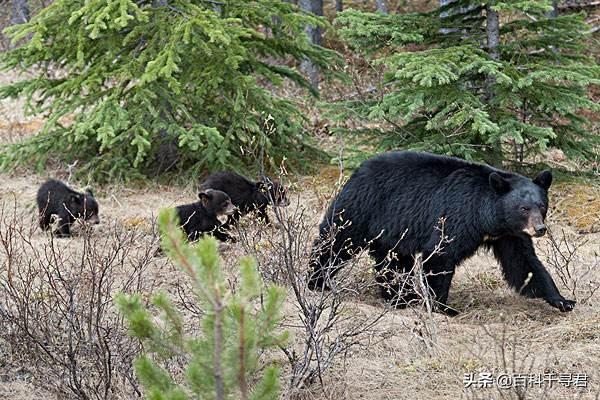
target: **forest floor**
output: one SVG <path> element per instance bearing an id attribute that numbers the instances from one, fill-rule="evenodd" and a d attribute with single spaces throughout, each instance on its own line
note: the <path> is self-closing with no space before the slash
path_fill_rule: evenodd
<path id="1" fill-rule="evenodd" d="M 548 236 L 535 240 L 537 250 L 565 297 L 578 299 L 574 312 L 561 313 L 542 301 L 520 297 L 506 287 L 496 261 L 483 251 L 461 265 L 454 278 L 449 303 L 460 311 L 459 316 L 451 318 L 438 314 L 426 314 L 420 306 L 402 310 L 389 310 L 373 290 L 363 291 L 343 302 L 345 316 L 331 333 L 332 337 L 349 324 L 365 323 L 378 319 L 377 323 L 358 337 L 355 345 L 335 359 L 331 367 L 301 396 L 311 399 L 495 399 L 499 398 L 554 399 L 600 399 L 600 289 L 600 249 L 600 185 L 560 182 L 551 189 L 551 206 L 548 223 L 561 251 L 576 248 L 564 280 L 558 276 L 565 273 L 563 260 Z M 100 205 L 101 224 L 94 227 L 94 237 L 100 237 L 115 226 L 140 230 L 152 237 L 152 225 L 159 209 L 194 201 L 197 188 L 147 184 L 139 186 L 109 185 L 94 190 Z M 287 211 L 290 215 L 302 211 L 302 222 L 311 228 L 308 237 L 313 238 L 338 176 L 330 166 L 314 176 L 290 177 L 292 202 Z M 22 171 L 0 174 L 0 207 L 11 207 L 35 226 L 35 192 L 47 176 L 69 177 L 64 168 L 39 175 Z M 554 382 L 553 386 L 503 389 L 494 384 L 489 388 L 464 387 L 465 374 L 474 373 L 477 380 L 482 372 L 497 376 L 503 372 L 519 374 L 587 374 L 587 387 L 577 388 Z M 20 399 L 51 398 L 49 393 L 37 385 L 36 379 L 10 360 L 0 341 L 0 399 Z M 20 104 L 4 103 L 2 113 L 9 116 L 0 121 L 0 142 L 11 142 L 36 130 L 42 123 L 24 118 L 19 114 Z M 277 265 L 267 265 L 273 238 L 281 234 L 279 227 L 245 222 L 235 234 L 254 238 L 253 247 L 262 249 L 259 256 L 261 270 L 282 268 Z M 290 347 L 301 352 L 305 331 L 298 324 L 299 309 L 289 287 L 284 309 L 286 327 L 291 333 Z M 155 275 L 154 290 L 170 287 L 185 277 L 164 257 L 155 257 L 148 271 Z M 231 276 L 235 275 L 237 259 L 248 252 L 247 242 L 220 244 L 224 267 Z M 59 246 L 66 251 L 80 251 L 84 242 L 78 234 L 70 239 L 61 240 Z M 291 372 L 283 355 L 274 355 L 282 367 L 282 388 L 286 388 Z M 32 235 L 35 246 L 46 247 L 50 238 L 37 228 Z M 6 255 L 0 251 L 0 277 L 6 273 Z M 305 240 L 300 252 L 304 258 L 309 254 L 311 240 Z M 134 398 L 133 393 L 123 393 L 121 398 Z M 364 272 L 368 273 L 367 260 L 363 260 Z"/>

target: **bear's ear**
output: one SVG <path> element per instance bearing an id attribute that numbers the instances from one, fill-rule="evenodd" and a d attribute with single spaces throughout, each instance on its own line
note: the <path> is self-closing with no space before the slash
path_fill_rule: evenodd
<path id="1" fill-rule="evenodd" d="M 508 180 L 504 178 L 499 174 L 495 172 L 491 172 L 489 176 L 489 183 L 492 188 L 496 193 L 501 194 L 507 193 L 510 189 L 510 184 Z"/>
<path id="2" fill-rule="evenodd" d="M 265 192 L 270 190 L 272 186 L 271 182 L 270 182 L 269 178 L 264 177 L 264 178 L 256 183 L 256 187 L 260 190 L 258 191 L 265 191 Z"/>
<path id="3" fill-rule="evenodd" d="M 69 201 L 70 205 L 77 205 L 81 204 L 83 199 L 81 198 L 84 197 L 80 194 L 76 193 L 73 193 L 69 195 Z"/>
<path id="4" fill-rule="evenodd" d="M 208 207 L 210 203 L 210 201 L 212 197 L 212 189 L 207 189 L 198 193 L 198 197 L 204 207 Z"/>
<path id="5" fill-rule="evenodd" d="M 551 185 L 553 178 L 551 171 L 547 170 L 541 172 L 534 178 L 533 183 L 534 183 L 542 188 L 547 191 Z"/>

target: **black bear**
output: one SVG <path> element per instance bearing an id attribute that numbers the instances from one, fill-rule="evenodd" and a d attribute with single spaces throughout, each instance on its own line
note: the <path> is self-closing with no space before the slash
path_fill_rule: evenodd
<path id="1" fill-rule="evenodd" d="M 218 239 L 222 241 L 233 240 L 230 236 L 222 230 L 222 224 L 218 217 L 231 215 L 235 210 L 235 208 L 227 194 L 218 190 L 207 189 L 198 194 L 199 201 L 191 204 L 183 205 L 176 207 L 176 210 L 181 226 L 191 241 L 197 240 L 205 233 L 210 233 Z"/>
<path id="2" fill-rule="evenodd" d="M 491 249 L 501 265 L 503 274 L 509 285 L 527 297 L 542 298 L 563 312 L 574 309 L 575 301 L 565 299 L 559 292 L 550 275 L 536 255 L 531 237 L 544 235 L 546 228 L 544 222 L 548 205 L 547 193 L 552 181 L 552 172 L 544 171 L 532 180 L 521 175 L 455 158 L 422 153 L 396 151 L 381 154 L 366 161 L 354 173 L 331 204 L 320 226 L 320 233 L 313 249 L 309 279 L 309 289 L 327 288 L 328 281 L 358 249 L 365 248 L 376 262 L 377 282 L 385 288 L 382 295 L 399 307 L 404 307 L 416 299 L 415 292 L 389 280 L 398 273 L 409 273 L 414 264 L 413 256 L 421 252 L 423 259 L 430 259 L 423 265 L 427 283 L 434 296 L 438 311 L 453 315 L 457 312 L 447 306 L 448 294 L 455 268 L 460 262 L 474 254 L 481 245 Z"/>
<path id="3" fill-rule="evenodd" d="M 41 229 L 48 230 L 53 224 L 53 220 L 58 217 L 58 226 L 54 233 L 57 237 L 68 237 L 71 233 L 70 228 L 75 219 L 81 218 L 91 223 L 95 224 L 99 224 L 99 207 L 90 189 L 88 189 L 83 193 L 75 191 L 59 180 L 50 179 L 41 185 L 37 193 L 37 202 L 39 213 L 39 220 Z"/>
<path id="4" fill-rule="evenodd" d="M 241 216 L 256 210 L 259 216 L 265 223 L 269 224 L 269 219 L 266 211 L 269 204 L 276 206 L 287 206 L 289 203 L 284 186 L 277 180 L 264 176 L 257 182 L 252 181 L 236 173 L 223 171 L 211 174 L 200 184 L 200 189 L 213 189 L 223 191 L 229 195 L 233 204 L 237 209 L 235 213 L 228 219 L 228 224 L 232 224 L 238 221 Z"/>

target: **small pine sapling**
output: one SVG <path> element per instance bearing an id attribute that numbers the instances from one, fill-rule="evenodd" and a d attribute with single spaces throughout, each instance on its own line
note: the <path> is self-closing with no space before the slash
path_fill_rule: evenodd
<path id="1" fill-rule="evenodd" d="M 145 396 L 152 399 L 176 399 L 199 398 L 258 400 L 278 398 L 279 384 L 278 369 L 273 366 L 262 367 L 258 356 L 264 351 L 284 344 L 288 334 L 277 332 L 282 305 L 285 295 L 284 290 L 273 285 L 263 288 L 254 259 L 248 258 L 240 259 L 240 284 L 235 293 L 227 289 L 220 263 L 216 240 L 210 236 L 190 245 L 179 228 L 173 210 L 163 210 L 159 216 L 159 227 L 163 236 L 162 246 L 166 253 L 190 278 L 199 307 L 203 310 L 200 336 L 190 337 L 185 332 L 183 315 L 173 305 L 165 294 L 160 294 L 152 300 L 152 305 L 163 314 L 159 324 L 144 305 L 140 295 L 119 295 L 116 299 L 119 308 L 127 320 L 132 334 L 141 340 L 147 352 L 136 360 L 135 367 L 140 381 L 146 391 Z M 176 381 L 172 374 L 155 360 L 166 359 L 177 356 L 187 360 L 183 382 Z M 256 373 L 260 369 L 263 375 L 261 379 L 257 379 Z M 260 308 L 256 303 L 260 297 Z"/>

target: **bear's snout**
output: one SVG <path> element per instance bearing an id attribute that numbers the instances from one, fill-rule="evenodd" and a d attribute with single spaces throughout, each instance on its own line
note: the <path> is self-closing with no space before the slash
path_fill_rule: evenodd
<path id="1" fill-rule="evenodd" d="M 283 197 L 278 200 L 276 205 L 282 207 L 286 207 L 290 205 L 290 202 L 288 198 L 287 197 Z"/>
<path id="2" fill-rule="evenodd" d="M 529 213 L 525 226 L 523 229 L 524 232 L 530 236 L 535 237 L 539 237 L 544 236 L 547 231 L 547 228 L 544 222 L 544 219 L 540 211 L 533 210 L 533 211 Z"/>
<path id="3" fill-rule="evenodd" d="M 234 213 L 237 209 L 237 207 L 230 203 L 224 212 L 225 215 L 230 215 Z"/>
<path id="4" fill-rule="evenodd" d="M 547 230 L 546 226 L 542 224 L 540 225 L 535 226 L 534 231 L 535 229 L 535 236 L 538 237 L 544 236 Z"/>

